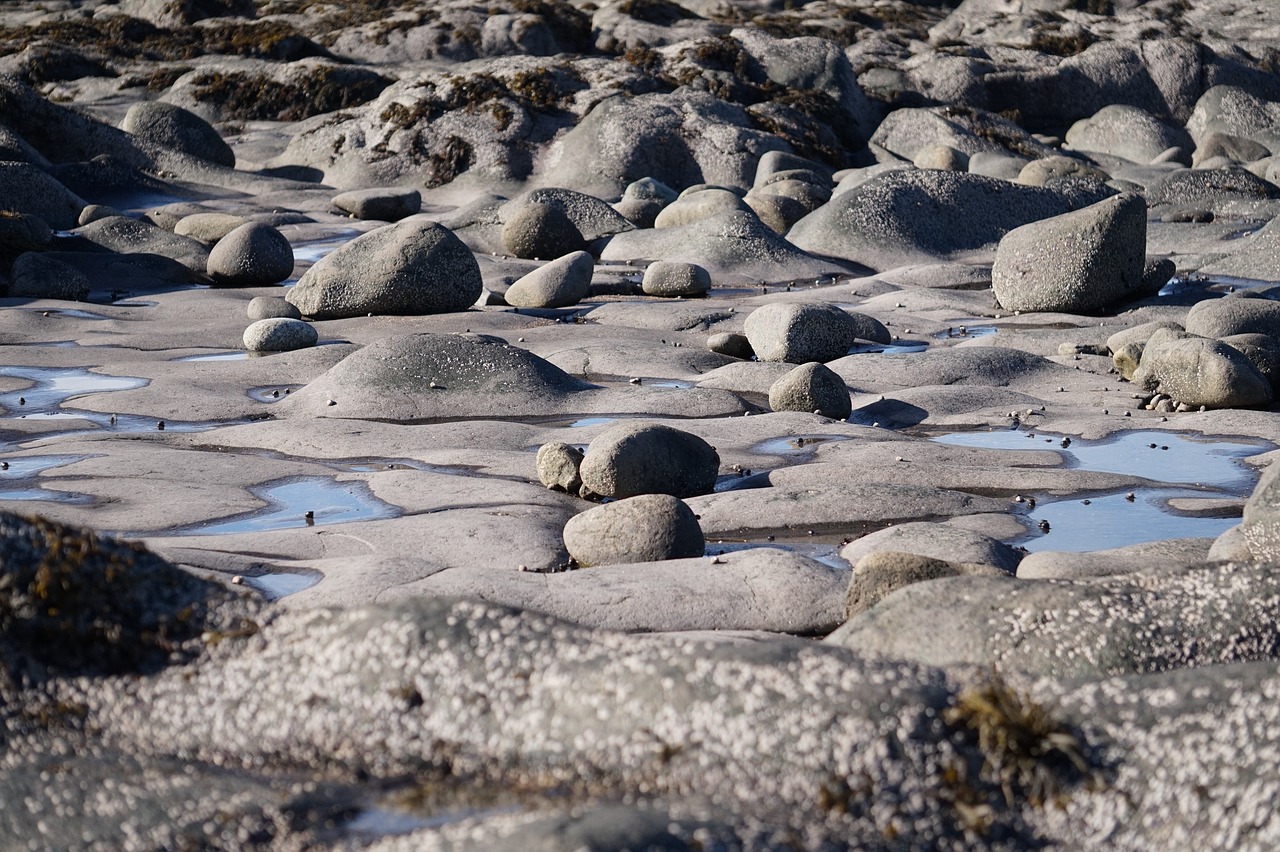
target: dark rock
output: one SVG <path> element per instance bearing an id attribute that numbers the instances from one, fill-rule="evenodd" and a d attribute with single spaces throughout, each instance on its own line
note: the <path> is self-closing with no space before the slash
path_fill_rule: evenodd
<path id="1" fill-rule="evenodd" d="M 120 128 L 151 144 L 167 147 L 229 168 L 235 166 L 235 157 L 230 147 L 216 130 L 202 118 L 180 107 L 160 101 L 143 101 L 132 105 L 126 113 Z"/>

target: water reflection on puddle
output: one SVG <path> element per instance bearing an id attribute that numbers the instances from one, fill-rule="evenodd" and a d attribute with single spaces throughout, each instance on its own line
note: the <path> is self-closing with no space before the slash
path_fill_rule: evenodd
<path id="1" fill-rule="evenodd" d="M 188 527 L 167 531 L 166 535 L 211 535 L 256 532 L 392 518 L 402 514 L 398 508 L 382 501 L 373 495 L 365 483 L 358 481 L 339 482 L 329 477 L 299 477 L 250 489 L 251 493 L 270 504 L 266 508 Z"/>
<path id="2" fill-rule="evenodd" d="M 314 586 L 321 580 L 323 575 L 317 572 L 282 572 L 251 576 L 243 576 L 243 583 L 259 591 L 266 599 L 274 601 Z"/>
<path id="3" fill-rule="evenodd" d="M 183 356 L 173 360 L 180 362 L 199 362 L 224 361 L 247 360 L 252 354 L 246 351 L 228 351 L 217 353 Z"/>
<path id="4" fill-rule="evenodd" d="M 847 436 L 815 434 L 816 435 L 794 435 L 782 436 L 764 441 L 750 448 L 750 452 L 771 455 L 791 455 L 812 453 L 819 444 L 849 440 Z"/>
<path id="5" fill-rule="evenodd" d="M 848 350 L 848 355 L 863 354 L 906 354 L 924 352 L 928 347 L 928 343 L 924 341 L 903 340 L 893 344 L 868 343 L 855 345 Z"/>
<path id="6" fill-rule="evenodd" d="M 0 501 L 42 501 L 81 505 L 89 504 L 94 501 L 87 495 L 46 489 L 40 486 L 37 477 L 42 472 L 99 456 L 91 455 L 45 455 L 0 459 Z"/>
<path id="7" fill-rule="evenodd" d="M 746 542 L 724 541 L 707 541 L 704 552 L 707 557 L 762 548 L 769 548 L 793 552 L 834 568 L 850 571 L 851 565 L 838 554 L 843 546 L 843 542 L 806 539 L 775 539 L 771 541 L 750 541 Z"/>
<path id="8" fill-rule="evenodd" d="M 264 403 L 274 403 L 286 398 L 294 390 L 304 386 L 296 383 L 295 385 L 276 385 L 255 387 L 248 390 L 247 394 L 256 401 Z"/>
<path id="9" fill-rule="evenodd" d="M 293 247 L 293 255 L 296 263 L 313 264 L 358 236 L 364 232 L 350 228 L 325 239 L 312 241 L 299 244 Z"/>
<path id="10" fill-rule="evenodd" d="M 988 325 L 959 325 L 937 332 L 932 336 L 936 339 L 970 339 L 988 336 L 995 334 L 999 331 L 999 327 Z"/>
<path id="11" fill-rule="evenodd" d="M 1178 538 L 1202 537 L 1215 538 L 1240 522 L 1238 517 L 1199 517 L 1174 513 L 1167 505 L 1169 500 L 1181 497 L 1204 498 L 1212 493 L 1183 489 L 1137 489 L 1131 501 L 1125 493 L 1040 503 L 1028 515 L 1036 525 L 1046 521 L 1049 529 L 1036 528 L 1031 537 L 1017 543 L 1032 552 L 1045 550 L 1083 552 L 1108 549 L 1147 542 Z"/>
<path id="12" fill-rule="evenodd" d="M 141 378 L 103 375 L 91 372 L 86 368 L 58 368 L 19 366 L 0 367 L 0 375 L 24 379 L 34 382 L 34 386 L 22 390 L 0 393 L 0 404 L 15 414 L 50 412 L 68 400 L 76 397 L 94 393 L 133 389 L 146 386 L 149 380 Z"/>

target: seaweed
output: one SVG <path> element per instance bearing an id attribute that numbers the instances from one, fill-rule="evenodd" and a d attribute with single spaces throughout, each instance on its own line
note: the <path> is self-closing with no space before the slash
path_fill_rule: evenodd
<path id="1" fill-rule="evenodd" d="M 198 101 L 217 106 L 223 119 L 296 121 L 365 103 L 377 97 L 392 81 L 387 78 L 375 75 L 354 77 L 345 69 L 328 66 L 320 66 L 310 71 L 304 80 L 297 82 L 279 82 L 263 76 L 237 72 L 203 72 L 192 79 L 192 96 Z"/>

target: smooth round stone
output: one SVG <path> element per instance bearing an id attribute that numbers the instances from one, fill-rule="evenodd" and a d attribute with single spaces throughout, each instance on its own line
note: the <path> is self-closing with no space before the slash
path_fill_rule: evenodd
<path id="1" fill-rule="evenodd" d="M 393 222 L 418 213 L 421 209 L 421 195 L 418 190 L 392 187 L 354 190 L 337 195 L 331 200 L 335 207 L 361 220 L 380 220 Z"/>
<path id="2" fill-rule="evenodd" d="M 554 260 L 524 275 L 511 285 L 503 297 L 507 304 L 515 307 L 536 308 L 557 308 L 575 305 L 588 295 L 594 268 L 594 258 L 586 251 L 577 251 Z"/>
<path id="3" fill-rule="evenodd" d="M 876 551 L 863 556 L 854 567 L 846 599 L 846 617 L 850 618 L 872 608 L 883 599 L 899 589 L 911 584 L 948 577 L 980 575 L 984 576 L 1007 577 L 1008 573 L 990 565 L 957 563 L 912 553 L 893 551 Z"/>
<path id="4" fill-rule="evenodd" d="M 667 494 L 645 494 L 596 507 L 571 518 L 564 528 L 563 537 L 567 549 L 574 560 L 584 567 L 611 564 L 644 563 L 701 556 L 705 547 L 704 537 L 695 515 L 683 501 Z"/>
<path id="5" fill-rule="evenodd" d="M 799 364 L 811 361 L 826 362 L 845 356 L 859 338 L 887 344 L 891 338 L 886 328 L 872 317 L 846 311 L 833 304 L 773 303 L 758 308 L 745 319 L 744 329 L 754 351 L 761 360 L 786 362 Z"/>
<path id="6" fill-rule="evenodd" d="M 301 320 L 288 318 L 273 318 L 256 321 L 246 328 L 243 338 L 244 345 L 247 350 L 257 352 L 281 352 L 313 347 L 318 341 L 318 333 L 312 325 Z"/>
<path id="7" fill-rule="evenodd" d="M 583 249 L 586 244 L 583 236 L 564 210 L 554 205 L 531 201 L 512 212 L 501 228 L 501 240 L 508 252 L 517 257 L 531 259 L 560 257 Z"/>
<path id="8" fill-rule="evenodd" d="M 734 332 L 720 332 L 710 336 L 707 341 L 707 347 L 710 351 L 742 359 L 750 359 L 754 354 L 751 344 L 746 335 Z"/>
<path id="9" fill-rule="evenodd" d="M 220 240 L 209 253 L 207 270 L 217 283 L 226 286 L 259 286 L 273 284 L 288 278 L 293 272 L 294 258 L 290 243 L 277 229 L 265 224 L 252 222 L 237 227 Z"/>
<path id="10" fill-rule="evenodd" d="M 219 212 L 202 212 L 185 216 L 172 227 L 175 234 L 190 237 L 208 245 L 213 245 L 236 229 L 250 221 L 243 217 Z"/>
<path id="11" fill-rule="evenodd" d="M 205 120 L 183 108 L 160 101 L 144 101 L 132 105 L 127 112 L 121 125 L 122 129 L 148 142 L 179 151 L 209 162 L 228 167 L 235 167 L 235 157 L 231 148 L 214 128 Z"/>
<path id="12" fill-rule="evenodd" d="M 657 261 L 647 267 L 642 280 L 641 289 L 646 295 L 662 297 L 698 297 L 706 295 L 711 285 L 710 275 L 706 269 L 695 264 L 671 261 Z"/>
<path id="13" fill-rule="evenodd" d="M 581 467 L 582 485 L 592 493 L 606 497 L 623 498 L 650 493 L 669 494 L 676 497 L 689 497 L 712 492 L 721 461 L 715 449 L 696 435 L 663 425 L 624 422 L 607 429 L 591 441 Z"/>
<path id="14" fill-rule="evenodd" d="M 571 494 L 578 494 L 582 485 L 580 468 L 584 455 L 582 451 L 571 445 L 563 442 L 551 442 L 540 447 L 536 455 L 535 465 L 541 483 L 551 489 L 565 491 Z"/>
<path id="15" fill-rule="evenodd" d="M 247 307 L 248 318 L 252 320 L 259 320 L 280 318 L 301 319 L 301 312 L 283 297 L 269 296 L 259 296 L 251 300 Z"/>
<path id="16" fill-rule="evenodd" d="M 8 295 L 13 297 L 42 298 L 81 301 L 89 295 L 90 282 L 83 274 L 70 265 L 35 252 L 26 252 L 16 259 L 12 267 Z"/>

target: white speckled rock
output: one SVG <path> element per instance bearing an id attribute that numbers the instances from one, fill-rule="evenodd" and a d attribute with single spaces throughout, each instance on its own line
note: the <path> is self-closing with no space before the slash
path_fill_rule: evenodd
<path id="1" fill-rule="evenodd" d="M 811 362 L 797 367 L 774 382 L 769 388 L 769 405 L 775 411 L 796 411 L 817 413 L 835 420 L 843 420 L 849 417 L 852 409 L 849 390 L 839 375 L 821 363 Z"/>
<path id="2" fill-rule="evenodd" d="M 645 295 L 664 297 L 697 297 L 706 295 L 711 285 L 710 275 L 706 269 L 695 264 L 669 261 L 656 261 L 646 269 L 640 286 Z"/>
<path id="3" fill-rule="evenodd" d="M 254 222 L 239 226 L 218 241 L 209 254 L 207 270 L 216 283 L 225 286 L 262 286 L 276 283 L 289 277 L 293 272 L 294 256 L 288 240 L 273 226 Z"/>
<path id="4" fill-rule="evenodd" d="M 318 340 L 318 333 L 312 325 L 301 320 L 288 318 L 261 319 L 248 326 L 244 333 L 243 342 L 247 350 L 258 352 L 279 352 L 307 348 L 315 345 Z"/>

